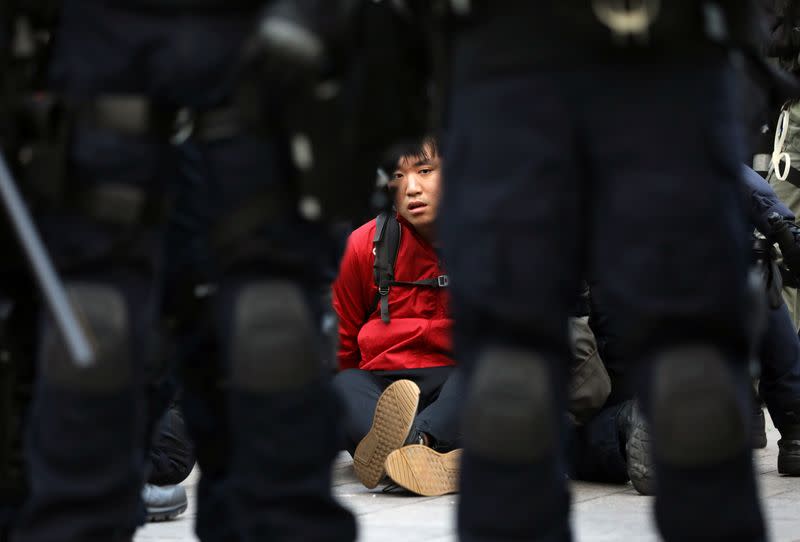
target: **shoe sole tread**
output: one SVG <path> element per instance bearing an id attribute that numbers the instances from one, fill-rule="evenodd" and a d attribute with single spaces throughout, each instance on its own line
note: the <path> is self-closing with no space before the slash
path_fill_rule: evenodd
<path id="1" fill-rule="evenodd" d="M 457 492 L 460 467 L 461 449 L 442 454 L 422 445 L 408 445 L 392 452 L 386 459 L 386 472 L 393 481 L 402 487 L 416 494 L 426 496 L 437 496 Z"/>
<path id="2" fill-rule="evenodd" d="M 178 508 L 172 507 L 167 508 L 151 509 L 147 511 L 146 520 L 149 522 L 154 522 L 167 521 L 175 518 L 186 511 L 188 507 L 188 503 L 182 505 Z"/>
<path id="3" fill-rule="evenodd" d="M 358 445 L 354 453 L 354 469 L 357 477 L 365 487 L 371 489 L 376 487 L 385 474 L 385 461 L 389 454 L 404 445 L 416 415 L 420 392 L 418 386 L 410 380 L 398 380 L 387 387 L 378 400 L 370 430 Z"/>

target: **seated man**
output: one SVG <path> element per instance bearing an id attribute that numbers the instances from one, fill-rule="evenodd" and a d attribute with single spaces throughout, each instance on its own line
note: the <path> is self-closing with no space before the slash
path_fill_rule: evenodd
<path id="1" fill-rule="evenodd" d="M 452 356 L 451 325 L 445 288 L 448 282 L 436 249 L 435 225 L 440 191 L 440 160 L 435 139 L 427 138 L 418 146 L 401 150 L 383 170 L 391 172 L 389 186 L 394 198 L 396 217 L 383 214 L 351 234 L 334 287 L 334 307 L 339 317 L 339 343 L 338 360 L 341 371 L 333 380 L 346 405 L 345 438 L 343 445 L 353 456 L 356 475 L 368 489 L 375 487 L 386 473 L 400 486 L 422 495 L 437 495 L 457 491 L 462 384 Z M 597 352 L 597 346 L 588 324 L 588 301 L 583 299 L 570 322 L 575 357 L 570 372 L 569 415 L 575 426 L 570 442 L 573 476 L 608 481 L 627 481 L 625 452 L 631 433 L 631 406 L 599 412 L 610 392 L 610 381 Z"/>
<path id="2" fill-rule="evenodd" d="M 458 478 L 460 381 L 452 355 L 451 327 L 446 288 L 448 281 L 437 251 L 435 225 L 440 196 L 440 159 L 434 138 L 425 138 L 421 144 L 402 149 L 383 167 L 390 177 L 388 188 L 393 196 L 396 213 L 385 213 L 354 231 L 350 236 L 333 289 L 333 303 L 339 318 L 339 372 L 333 381 L 346 406 L 345 441 L 342 446 L 353 455 L 355 474 L 367 488 L 375 488 L 386 473 L 399 485 L 418 494 L 439 495 L 456 491 Z"/>

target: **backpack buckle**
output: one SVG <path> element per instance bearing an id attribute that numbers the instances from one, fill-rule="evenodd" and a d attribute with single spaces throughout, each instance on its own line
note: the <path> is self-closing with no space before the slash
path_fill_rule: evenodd
<path id="1" fill-rule="evenodd" d="M 388 286 L 386 287 L 380 287 L 379 286 L 378 291 L 381 296 L 384 296 L 388 295 L 389 291 L 389 287 Z"/>
<path id="2" fill-rule="evenodd" d="M 449 285 L 449 276 L 447 275 L 441 275 L 437 277 L 437 283 L 439 288 L 448 287 Z"/>

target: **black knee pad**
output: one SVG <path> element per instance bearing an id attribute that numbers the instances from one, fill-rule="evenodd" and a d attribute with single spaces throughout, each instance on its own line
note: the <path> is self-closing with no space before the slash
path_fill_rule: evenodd
<path id="1" fill-rule="evenodd" d="M 508 348 L 493 348 L 485 351 L 479 359 L 468 393 L 465 413 L 464 440 L 470 450 L 482 457 L 504 463 L 526 463 L 538 461 L 555 448 L 558 433 L 555 425 L 554 398 L 549 370 L 546 362 L 540 355 L 533 352 Z"/>
<path id="2" fill-rule="evenodd" d="M 303 387 L 320 376 L 321 366 L 317 345 L 318 337 L 312 316 L 301 291 L 294 283 L 287 281 L 266 281 L 245 286 L 239 293 L 233 315 L 234 323 L 232 332 L 231 355 L 232 385 L 238 389 L 259 392 L 275 392 L 296 390 Z"/>
<path id="3" fill-rule="evenodd" d="M 654 359 L 653 378 L 653 428 L 657 446 L 655 452 L 665 463 L 679 467 L 700 467 L 717 463 L 731 457 L 745 449 L 748 443 L 747 419 L 737 400 L 737 390 L 733 372 L 717 349 L 703 345 L 694 345 L 665 351 Z"/>
<path id="4" fill-rule="evenodd" d="M 86 392 L 111 392 L 130 385 L 132 377 L 130 331 L 128 307 L 124 297 L 116 288 L 107 285 L 91 283 L 72 283 L 67 286 L 68 295 L 92 343 L 95 353 L 95 363 L 87 368 L 77 367 L 71 359 L 58 331 L 49 320 L 43 332 L 40 352 L 43 375 L 47 382 L 71 390 Z"/>

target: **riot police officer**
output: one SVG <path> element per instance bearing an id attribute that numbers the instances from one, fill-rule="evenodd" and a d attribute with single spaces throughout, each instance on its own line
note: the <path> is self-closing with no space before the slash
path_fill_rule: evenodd
<path id="1" fill-rule="evenodd" d="M 146 441 L 144 362 L 157 356 L 160 344 L 156 335 L 162 288 L 167 288 L 168 326 L 184 359 L 184 408 L 201 470 L 196 531 L 202 540 L 352 540 L 356 534 L 353 517 L 330 496 L 330 466 L 336 451 L 337 402 L 323 377 L 316 323 L 322 311 L 315 299 L 324 278 L 331 245 L 325 224 L 308 222 L 296 211 L 285 135 L 278 128 L 258 138 L 243 129 L 233 98 L 242 46 L 264 4 L 259 0 L 124 0 L 63 0 L 48 64 L 48 89 L 58 97 L 64 176 L 51 176 L 39 190 L 42 232 L 94 339 L 97 359 L 92 367 L 79 371 L 70 361 L 48 318 L 43 318 L 38 353 L 39 374 L 27 440 L 31 491 L 12 538 L 17 541 L 66 540 L 130 540 L 136 526 Z M 177 191 L 174 200 L 198 202 L 203 212 L 197 251 L 164 281 L 162 256 L 166 202 L 177 167 L 186 166 L 173 149 L 190 137 L 200 150 L 202 184 L 196 192 Z M 205 253 L 213 250 L 214 267 Z"/>
<path id="2" fill-rule="evenodd" d="M 732 105 L 733 87 L 728 66 L 728 47 L 740 42 L 750 17 L 747 2 L 520 1 L 451 3 L 464 17 L 455 36 L 449 113 L 443 239 L 453 287 L 457 356 L 468 369 L 469 380 L 458 526 L 461 540 L 570 540 L 569 497 L 563 476 L 563 408 L 568 349 L 566 321 L 583 273 L 603 280 L 617 314 L 623 315 L 624 349 L 644 370 L 640 397 L 653 431 L 657 490 L 655 511 L 658 528 L 665 540 L 764 540 L 764 525 L 756 493 L 749 438 L 747 236 L 738 184 L 741 145 Z"/>

